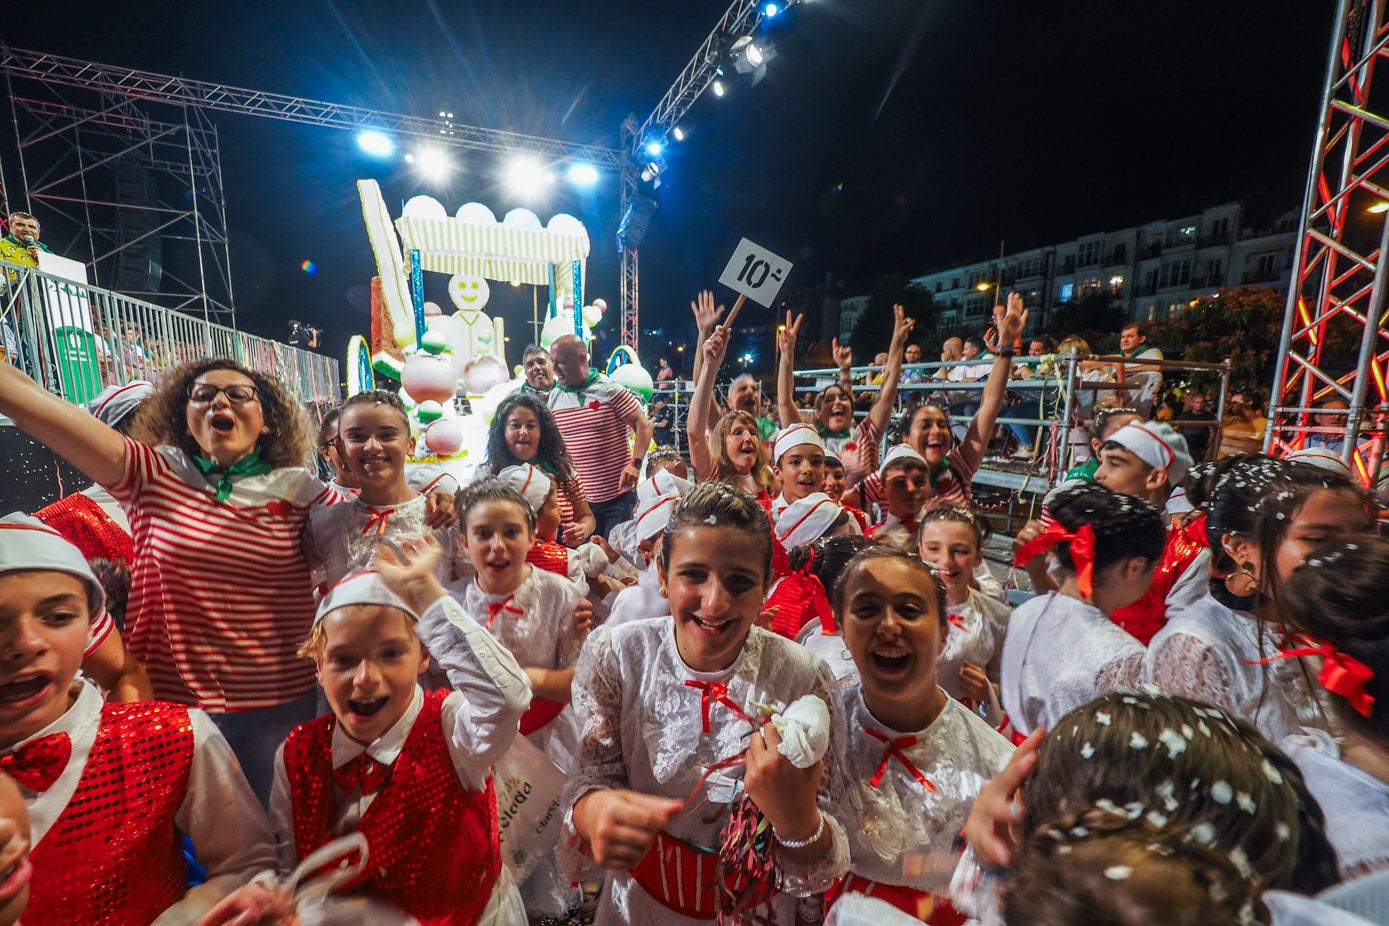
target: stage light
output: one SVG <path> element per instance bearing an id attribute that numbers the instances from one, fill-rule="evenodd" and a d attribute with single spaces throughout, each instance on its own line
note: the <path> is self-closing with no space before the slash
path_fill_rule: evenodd
<path id="1" fill-rule="evenodd" d="M 716 98 L 722 98 L 726 92 L 726 88 L 722 80 L 716 78 L 712 83 L 712 88 Z"/>
<path id="2" fill-rule="evenodd" d="M 575 162 L 568 167 L 567 174 L 568 181 L 577 187 L 591 187 L 597 184 L 600 178 L 598 169 L 589 163 Z"/>
<path id="3" fill-rule="evenodd" d="M 523 156 L 515 156 L 505 169 L 504 179 L 509 189 L 515 194 L 523 198 L 533 197 L 541 192 L 546 185 L 553 179 L 553 175 L 545 169 L 533 157 Z"/>
<path id="4" fill-rule="evenodd" d="M 672 133 L 674 138 L 677 142 L 683 142 L 686 136 L 685 132 L 680 126 L 675 126 Z"/>
<path id="5" fill-rule="evenodd" d="M 374 157 L 388 157 L 394 152 L 394 143 L 390 137 L 378 130 L 362 130 L 357 137 L 357 142 L 362 151 Z"/>
<path id="6" fill-rule="evenodd" d="M 664 144 L 658 140 L 648 142 L 645 148 L 646 152 L 653 157 L 659 157 L 662 153 L 664 149 Z"/>
<path id="7" fill-rule="evenodd" d="M 754 68 L 761 67 L 765 62 L 765 57 L 760 47 L 755 42 L 749 42 L 746 46 L 744 52 L 747 62 Z"/>
<path id="8" fill-rule="evenodd" d="M 1365 211 L 1370 214 L 1383 214 L 1389 211 L 1389 202 L 1381 201 L 1369 206 Z"/>
<path id="9" fill-rule="evenodd" d="M 768 2 L 764 8 L 764 16 L 769 19 L 775 17 L 780 11 L 780 9 L 776 3 Z"/>
<path id="10" fill-rule="evenodd" d="M 415 153 L 413 162 L 417 170 L 426 178 L 432 180 L 442 180 L 453 170 L 454 165 L 449 154 L 442 148 L 430 146 L 418 149 Z"/>

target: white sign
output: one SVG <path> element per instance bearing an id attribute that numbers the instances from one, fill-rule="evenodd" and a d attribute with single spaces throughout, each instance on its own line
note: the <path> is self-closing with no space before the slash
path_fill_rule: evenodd
<path id="1" fill-rule="evenodd" d="M 38 258 L 39 270 L 77 285 L 47 278 L 40 278 L 48 315 L 55 330 L 60 328 L 69 327 L 93 331 L 93 326 L 87 290 L 87 268 L 82 262 L 40 251 Z"/>
<path id="2" fill-rule="evenodd" d="M 743 237 L 720 278 L 721 283 L 763 306 L 770 308 L 792 268 L 792 263 Z"/>

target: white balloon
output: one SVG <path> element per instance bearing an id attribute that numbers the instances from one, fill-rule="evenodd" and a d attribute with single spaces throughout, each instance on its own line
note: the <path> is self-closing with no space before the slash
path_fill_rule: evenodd
<path id="1" fill-rule="evenodd" d="M 546 226 L 547 230 L 561 234 L 587 236 L 587 230 L 580 220 L 570 214 L 558 213 L 551 218 Z"/>
<path id="2" fill-rule="evenodd" d="M 464 368 L 463 379 L 469 395 L 483 395 L 497 385 L 509 381 L 504 361 L 490 354 L 484 354 L 469 361 Z"/>
<path id="3" fill-rule="evenodd" d="M 528 209 L 518 207 L 507 212 L 502 222 L 503 226 L 531 230 L 540 230 L 543 226 L 536 214 Z"/>
<path id="4" fill-rule="evenodd" d="M 408 200 L 404 205 L 401 216 L 422 219 L 445 219 L 449 216 L 444 206 L 434 198 L 426 195 L 418 195 Z"/>
<path id="5" fill-rule="evenodd" d="M 477 202 L 468 202 L 459 207 L 456 214 L 456 220 L 472 224 L 496 224 L 497 220 L 492 210 L 484 204 Z"/>

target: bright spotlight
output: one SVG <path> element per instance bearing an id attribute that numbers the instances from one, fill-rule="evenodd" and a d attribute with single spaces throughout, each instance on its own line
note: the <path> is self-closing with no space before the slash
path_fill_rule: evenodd
<path id="1" fill-rule="evenodd" d="M 568 180 L 576 187 L 591 187 L 597 184 L 599 180 L 599 171 L 592 164 L 577 162 L 570 165 L 567 171 Z"/>
<path id="2" fill-rule="evenodd" d="M 765 17 L 769 19 L 775 17 L 780 11 L 780 9 L 776 3 L 769 2 L 765 4 L 763 12 Z"/>
<path id="3" fill-rule="evenodd" d="M 748 63 L 754 68 L 761 67 L 765 62 L 765 57 L 761 48 L 755 42 L 749 42 L 745 49 L 745 56 Z"/>
<path id="4" fill-rule="evenodd" d="M 1389 211 L 1389 202 L 1380 201 L 1369 206 L 1365 211 L 1371 214 L 1383 214 Z"/>
<path id="5" fill-rule="evenodd" d="M 648 143 L 645 147 L 646 152 L 653 157 L 657 157 L 661 155 L 664 149 L 664 145 L 661 141 L 657 140 Z"/>
<path id="6" fill-rule="evenodd" d="M 415 166 L 424 177 L 433 180 L 443 180 L 453 169 L 454 165 L 448 153 L 442 148 L 430 146 L 421 148 L 415 153 Z"/>
<path id="7" fill-rule="evenodd" d="M 726 92 L 726 88 L 722 80 L 717 79 L 713 81 L 712 86 L 713 91 L 716 98 L 722 98 Z"/>
<path id="8" fill-rule="evenodd" d="M 673 137 L 678 142 L 683 142 L 686 136 L 685 132 L 681 127 L 677 126 L 673 130 Z"/>
<path id="9" fill-rule="evenodd" d="M 357 137 L 357 142 L 362 151 L 374 157 L 389 157 L 394 150 L 394 143 L 390 137 L 378 130 L 362 130 Z"/>
<path id="10" fill-rule="evenodd" d="M 505 169 L 504 179 L 509 189 L 515 194 L 524 198 L 532 197 L 541 192 L 553 176 L 540 165 L 534 158 L 527 156 L 516 156 Z"/>

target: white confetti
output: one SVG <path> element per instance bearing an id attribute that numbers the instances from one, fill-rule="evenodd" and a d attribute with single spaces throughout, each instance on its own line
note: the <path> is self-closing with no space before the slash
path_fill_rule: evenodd
<path id="1" fill-rule="evenodd" d="M 1138 750 L 1146 749 L 1148 745 L 1147 739 L 1140 733 L 1135 731 L 1131 735 L 1129 743 L 1131 748 Z"/>
<path id="2" fill-rule="evenodd" d="M 1210 792 L 1212 799 L 1221 804 L 1229 804 L 1234 796 L 1233 788 L 1226 782 L 1222 780 L 1212 784 Z"/>
<path id="3" fill-rule="evenodd" d="M 1161 829 L 1167 826 L 1169 818 L 1157 811 L 1150 811 L 1146 816 L 1147 820 L 1153 824 L 1157 828 Z"/>
<path id="4" fill-rule="evenodd" d="M 1276 834 L 1281 842 L 1288 842 L 1291 837 L 1291 830 L 1287 823 L 1280 822 L 1275 825 Z"/>
<path id="5" fill-rule="evenodd" d="M 1096 722 L 1101 725 L 1108 726 L 1110 725 L 1112 719 L 1110 714 L 1105 712 L 1097 712 L 1095 716 Z"/>
<path id="6" fill-rule="evenodd" d="M 1107 878 L 1118 881 L 1127 879 L 1130 875 L 1132 870 L 1130 866 L 1112 866 L 1106 869 L 1104 873 Z"/>
<path id="7" fill-rule="evenodd" d="M 1181 730 L 1184 737 L 1190 739 L 1194 736 L 1194 732 L 1190 725 L 1186 724 L 1182 724 Z"/>
<path id="8" fill-rule="evenodd" d="M 1185 738 L 1178 732 L 1169 728 L 1165 728 L 1160 735 L 1159 739 L 1162 744 L 1168 748 L 1168 758 L 1175 758 L 1186 750 L 1187 742 Z"/>
<path id="9" fill-rule="evenodd" d="M 1141 802 L 1132 802 L 1125 805 L 1125 809 L 1130 820 L 1137 820 L 1143 813 L 1145 808 Z"/>
<path id="10" fill-rule="evenodd" d="M 1243 792 L 1239 792 L 1236 797 L 1236 801 L 1240 809 L 1251 815 L 1255 815 L 1257 810 L 1256 803 L 1248 793 Z"/>
<path id="11" fill-rule="evenodd" d="M 1262 765 L 1264 773 L 1269 780 L 1273 783 L 1279 785 L 1283 784 L 1283 778 L 1280 772 L 1266 759 L 1264 759 Z"/>
<path id="12" fill-rule="evenodd" d="M 1095 751 L 1093 745 L 1087 742 L 1083 746 L 1080 751 L 1081 754 L 1084 759 L 1089 759 L 1094 755 Z"/>
<path id="13" fill-rule="evenodd" d="M 1211 731 L 1204 721 L 1198 721 L 1198 728 L 1202 734 L 1208 738 L 1211 736 Z"/>
<path id="14" fill-rule="evenodd" d="M 1194 827 L 1191 832 L 1192 837 L 1198 842 L 1204 845 L 1209 845 L 1214 843 L 1215 837 L 1214 827 L 1209 823 L 1201 823 Z"/>

